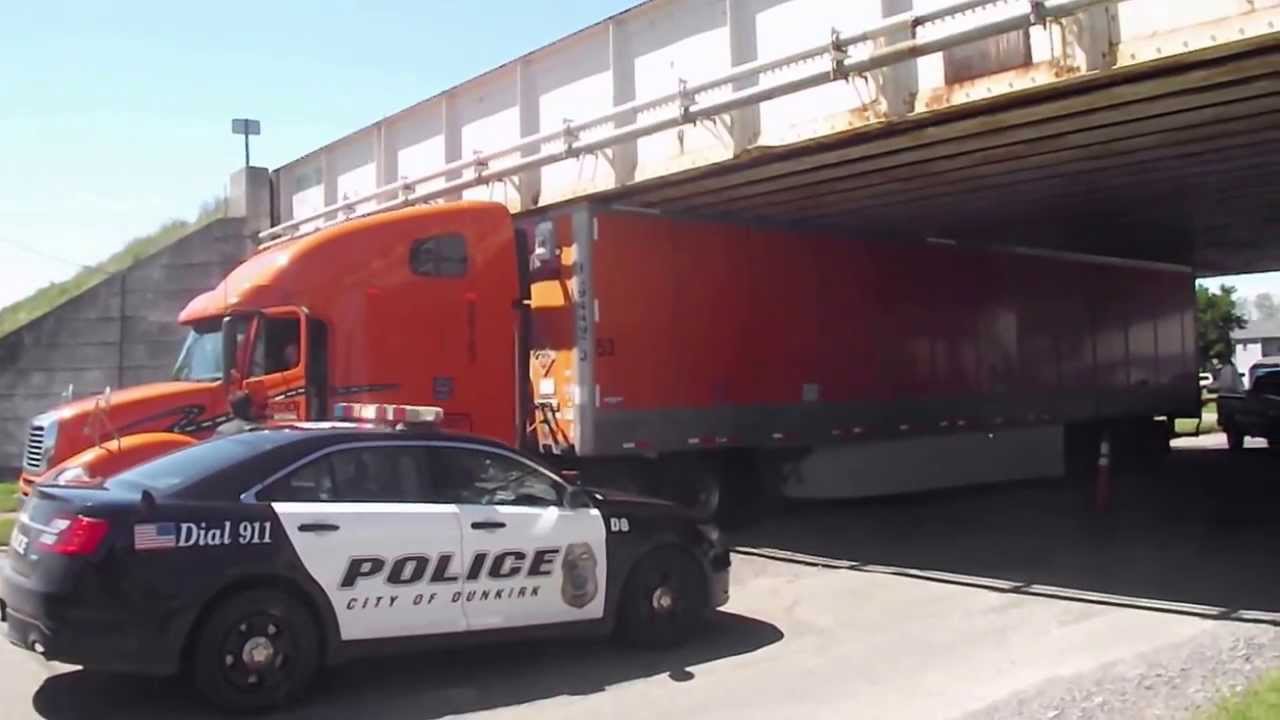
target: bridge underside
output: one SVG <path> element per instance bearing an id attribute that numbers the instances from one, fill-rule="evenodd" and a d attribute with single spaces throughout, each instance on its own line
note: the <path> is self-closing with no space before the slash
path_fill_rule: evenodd
<path id="1" fill-rule="evenodd" d="M 1280 39 L 1273 35 L 1074 79 L 903 119 L 878 123 L 804 145 L 759 149 L 727 162 L 627 187 L 608 196 L 613 202 L 674 212 L 737 216 L 768 221 L 833 223 L 868 235 L 947 238 L 963 242 L 1002 243 L 1191 264 L 1200 276 L 1280 269 L 1280 93 Z"/>

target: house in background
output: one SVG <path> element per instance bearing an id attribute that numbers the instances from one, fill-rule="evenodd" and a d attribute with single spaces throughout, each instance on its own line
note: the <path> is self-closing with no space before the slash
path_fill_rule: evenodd
<path id="1" fill-rule="evenodd" d="M 1280 318 L 1275 319 L 1254 319 L 1245 327 L 1232 333 L 1235 363 L 1237 368 L 1247 380 L 1251 375 L 1249 369 L 1262 358 L 1273 358 L 1280 355 Z"/>

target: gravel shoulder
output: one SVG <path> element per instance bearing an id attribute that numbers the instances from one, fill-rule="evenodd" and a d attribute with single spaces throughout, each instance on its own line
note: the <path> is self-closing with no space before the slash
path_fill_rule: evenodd
<path id="1" fill-rule="evenodd" d="M 1107 718 L 1145 719 L 1149 718 L 1172 719 L 1192 718 L 1227 694 L 1237 692 L 1269 670 L 1280 668 L 1280 627 L 1219 622 L 1191 638 L 1077 674 L 1051 679 L 964 716 L 964 720 L 990 720 L 1010 718 L 1043 718 L 1051 720 L 1089 720 Z"/>

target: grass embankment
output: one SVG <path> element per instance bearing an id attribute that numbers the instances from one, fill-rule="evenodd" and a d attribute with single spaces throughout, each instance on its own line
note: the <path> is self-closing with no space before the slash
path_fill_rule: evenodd
<path id="1" fill-rule="evenodd" d="M 1206 394 L 1202 398 L 1201 418 L 1198 424 L 1195 418 L 1182 418 L 1175 420 L 1175 434 L 1181 436 L 1214 433 L 1220 431 L 1215 395 Z"/>
<path id="2" fill-rule="evenodd" d="M 0 482 L 0 513 L 9 513 L 17 511 L 19 504 L 19 492 L 16 480 L 7 482 Z"/>
<path id="3" fill-rule="evenodd" d="M 1201 720 L 1272 720 L 1280 717 L 1280 671 L 1265 677 L 1239 694 L 1225 699 L 1210 711 L 1201 716 Z"/>
<path id="4" fill-rule="evenodd" d="M 225 201 L 221 197 L 202 204 L 194 220 L 172 219 L 152 233 L 132 240 L 120 250 L 98 264 L 84 268 L 67 280 L 49 284 L 25 298 L 0 309 L 0 338 L 43 315 L 87 290 L 112 274 L 134 264 L 169 245 L 190 232 L 225 214 Z"/>
<path id="5" fill-rule="evenodd" d="M 13 513 L 17 511 L 20 503 L 19 491 L 16 481 L 0 482 L 0 513 Z M 0 516 L 0 546 L 7 546 L 16 518 L 12 515 Z"/>

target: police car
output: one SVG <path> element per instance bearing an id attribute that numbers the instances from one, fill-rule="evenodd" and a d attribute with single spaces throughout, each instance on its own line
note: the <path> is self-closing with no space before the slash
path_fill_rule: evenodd
<path id="1" fill-rule="evenodd" d="M 37 486 L 21 513 L 0 583 L 0 609 L 11 642 L 50 659 L 111 671 L 167 676 L 184 669 L 208 700 L 230 710 L 258 710 L 296 700 L 321 667 L 372 654 L 468 642 L 615 632 L 640 646 L 674 646 L 697 628 L 709 610 L 727 602 L 729 557 L 715 529 L 675 504 L 575 487 L 540 463 L 497 442 L 433 430 L 438 408 L 340 405 L 339 414 L 402 421 L 393 426 L 376 422 L 299 423 L 250 431 L 199 443 L 119 474 L 100 487 Z"/>

